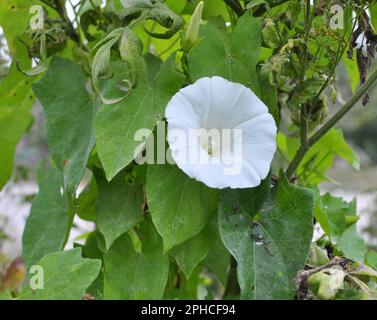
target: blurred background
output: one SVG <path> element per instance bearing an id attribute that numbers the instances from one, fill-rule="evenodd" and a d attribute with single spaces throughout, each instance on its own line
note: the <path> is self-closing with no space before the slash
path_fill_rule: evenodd
<path id="1" fill-rule="evenodd" d="M 36 169 L 43 163 L 50 160 L 47 146 L 44 135 L 44 124 L 43 111 L 40 104 L 36 101 L 31 110 L 33 117 L 33 122 L 31 128 L 19 144 L 16 151 L 13 178 L 8 183 L 0 192 L 0 274 L 10 262 L 21 255 L 22 251 L 22 235 L 26 220 L 30 211 L 32 202 L 38 191 L 38 187 L 36 179 Z M 0 25 L 0 86 L 2 81 L 8 73 L 11 62 L 11 58 L 8 52 L 8 46 Z M 74 242 L 82 243 L 79 238 L 81 235 L 94 230 L 95 227 L 93 223 L 76 218 L 70 237 L 67 248 L 72 248 Z M 74 20 L 74 14 L 72 6 L 79 2 L 79 0 L 72 0 L 71 4 L 67 3 L 67 11 L 72 21 Z M 84 188 L 81 185 L 79 192 Z"/>
<path id="2" fill-rule="evenodd" d="M 360 219 L 356 225 L 359 233 L 368 245 L 377 248 L 377 87 L 371 93 L 371 102 L 366 106 L 359 105 L 338 125 L 343 129 L 347 141 L 360 157 L 361 169 L 357 171 L 338 158 L 334 167 L 328 174 L 334 181 L 321 184 L 321 192 L 330 192 L 347 200 L 351 200 L 356 197 L 358 212 Z M 49 161 L 48 149 L 44 137 L 44 120 L 41 106 L 36 102 L 32 109 L 34 121 L 28 133 L 18 145 L 15 160 L 15 167 L 13 179 L 4 188 L 0 193 L 0 273 L 7 264 L 22 253 L 21 239 L 25 221 L 29 213 L 32 201 L 38 191 L 35 174 L 37 168 L 43 161 Z M 334 112 L 352 96 L 350 81 L 348 77 L 344 66 L 340 65 L 338 72 L 338 100 L 336 105 L 330 109 L 330 113 Z M 79 242 L 81 235 L 94 229 L 94 224 L 76 218 L 69 242 L 70 247 L 75 241 Z M 8 54 L 6 42 L 0 27 L 0 80 L 6 76 L 10 65 L 10 58 Z"/>

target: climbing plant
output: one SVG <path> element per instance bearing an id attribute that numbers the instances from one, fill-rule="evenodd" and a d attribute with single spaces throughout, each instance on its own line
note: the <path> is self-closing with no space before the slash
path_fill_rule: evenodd
<path id="1" fill-rule="evenodd" d="M 244 0 L 81 0 L 73 3 L 63 0 L 1 0 L 0 22 L 12 61 L 0 83 L 0 189 L 12 178 L 16 146 L 32 124 L 31 106 L 38 101 L 43 110 L 50 159 L 36 171 L 39 191 L 34 199 L 23 235 L 22 268 L 19 261 L 10 265 L 3 275 L 0 297 L 7 299 L 277 299 L 376 299 L 377 252 L 367 246 L 355 230 L 358 217 L 356 204 L 320 191 L 319 184 L 333 180 L 327 175 L 336 158 L 342 158 L 352 171 L 359 169 L 359 159 L 337 126 L 353 108 L 375 108 L 370 92 L 377 79 L 377 72 L 372 68 L 377 41 L 377 6 L 374 1 Z M 271 151 L 272 163 L 261 149 L 250 147 L 251 157 L 259 157 L 265 169 L 253 168 L 259 178 L 252 186 L 233 188 L 238 182 L 220 187 L 209 184 L 211 169 L 182 167 L 176 157 L 172 163 L 157 160 L 141 163 L 140 159 L 152 145 L 172 146 L 169 132 L 162 132 L 162 143 L 152 139 L 160 135 L 160 124 L 191 126 L 192 110 L 205 110 L 207 90 L 189 86 L 220 79 L 252 96 L 251 110 L 258 104 L 270 118 L 268 124 L 257 125 L 254 134 L 262 140 L 267 136 L 275 148 Z M 66 247 L 76 218 L 94 222 L 95 228 L 75 241 L 73 250 Z M 339 107 L 338 70 L 345 70 L 353 95 Z M 174 98 L 179 92 L 192 94 L 176 114 Z M 231 119 L 245 116 L 235 108 L 228 113 Z M 324 232 L 318 237 L 312 237 L 316 225 Z M 135 139 L 140 129 L 145 129 L 144 140 Z M 215 109 L 213 117 L 222 117 L 222 112 Z M 278 129 L 267 134 L 266 127 Z M 215 149 L 207 146 L 208 154 Z"/>

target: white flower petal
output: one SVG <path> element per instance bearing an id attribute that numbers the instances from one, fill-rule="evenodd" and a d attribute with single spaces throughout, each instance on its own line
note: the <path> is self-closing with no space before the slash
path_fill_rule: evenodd
<path id="1" fill-rule="evenodd" d="M 277 129 L 275 125 L 275 127 L 270 125 L 272 121 L 275 121 L 270 113 L 265 113 L 244 123 L 236 127 L 238 129 L 243 129 L 243 144 L 268 144 L 273 146 L 276 145 L 276 139 Z"/>
<path id="2" fill-rule="evenodd" d="M 198 128 L 202 127 L 205 123 L 210 105 L 210 97 L 211 83 L 210 78 L 202 78 L 195 83 L 197 84 L 195 87 L 191 85 L 184 88 L 179 91 L 179 93 L 174 96 L 169 103 L 166 109 L 165 115 L 167 119 L 184 119 L 191 122 L 194 126 L 193 128 Z"/>
<path id="3" fill-rule="evenodd" d="M 270 164 L 273 160 L 273 156 L 276 150 L 276 146 L 272 145 L 264 144 L 245 144 L 243 147 L 244 161 L 252 166 L 262 180 L 266 178 L 268 174 L 270 168 Z"/>
<path id="4" fill-rule="evenodd" d="M 258 186 L 262 179 L 266 178 L 270 169 L 270 165 L 276 150 L 276 139 L 277 129 L 273 118 L 264 104 L 251 90 L 240 84 L 233 83 L 220 77 L 201 78 L 192 85 L 185 87 L 172 98 L 167 107 L 165 115 L 168 122 L 168 140 L 172 153 L 172 157 L 180 168 L 189 176 L 213 188 L 246 188 Z M 227 128 L 234 132 L 242 129 L 242 139 L 228 142 L 212 137 L 208 141 L 199 134 L 196 138 L 190 139 L 192 132 L 199 129 L 219 130 L 220 134 Z M 176 139 L 179 132 L 180 139 Z"/>

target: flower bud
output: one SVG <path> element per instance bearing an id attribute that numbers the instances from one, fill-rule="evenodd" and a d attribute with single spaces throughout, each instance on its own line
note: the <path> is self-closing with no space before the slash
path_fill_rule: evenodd
<path id="1" fill-rule="evenodd" d="M 191 18 L 185 34 L 182 47 L 185 52 L 188 53 L 196 43 L 198 41 L 200 24 L 201 23 L 202 13 L 204 5 L 204 1 L 200 1 L 195 10 Z"/>

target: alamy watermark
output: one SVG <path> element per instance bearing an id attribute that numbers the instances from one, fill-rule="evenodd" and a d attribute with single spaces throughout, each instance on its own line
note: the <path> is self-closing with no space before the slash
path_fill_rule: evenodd
<path id="1" fill-rule="evenodd" d="M 168 135 L 169 147 L 166 146 L 166 123 L 163 121 L 159 121 L 155 131 L 144 128 L 137 130 L 134 136 L 134 141 L 139 143 L 134 152 L 134 156 L 136 164 L 176 164 L 176 161 L 183 165 L 223 165 L 223 175 L 236 175 L 240 173 L 242 169 L 243 140 L 243 129 L 218 129 L 214 128 L 210 129 L 205 129 L 201 128 L 184 130 L 176 128 L 172 128 L 168 130 Z"/>
<path id="2" fill-rule="evenodd" d="M 35 6 L 30 7 L 29 12 L 32 16 L 29 21 L 29 26 L 31 30 L 40 30 L 44 29 L 44 11 L 42 6 L 38 5 L 33 5 Z"/>
<path id="3" fill-rule="evenodd" d="M 31 290 L 43 290 L 44 288 L 44 270 L 42 266 L 38 265 L 33 265 L 30 269 L 29 273 L 33 275 L 30 277 L 29 284 Z"/>
<path id="4" fill-rule="evenodd" d="M 329 20 L 329 25 L 330 29 L 337 30 L 343 30 L 344 28 L 344 10 L 343 6 L 339 5 L 335 5 L 331 6 L 330 11 L 331 16 Z"/>

